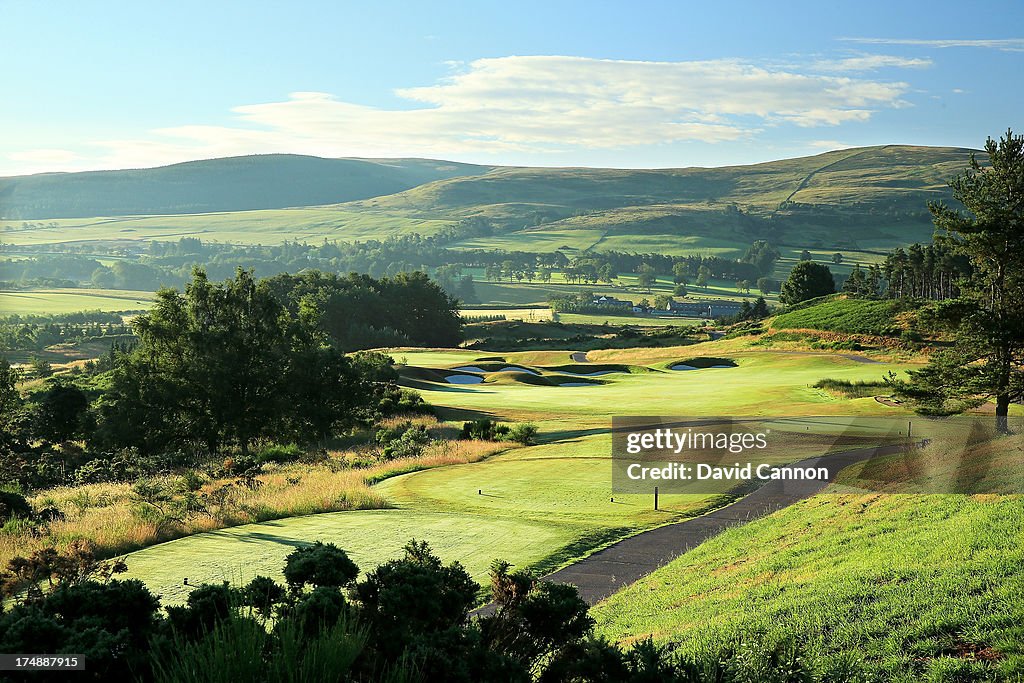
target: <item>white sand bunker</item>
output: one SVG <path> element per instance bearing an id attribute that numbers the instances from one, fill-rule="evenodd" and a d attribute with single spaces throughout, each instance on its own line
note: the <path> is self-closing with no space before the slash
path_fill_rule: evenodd
<path id="1" fill-rule="evenodd" d="M 726 369 L 732 368 L 736 367 L 733 365 L 714 365 L 709 367 L 711 368 L 709 369 Z"/>
<path id="2" fill-rule="evenodd" d="M 461 372 L 485 373 L 486 371 L 476 366 L 460 366 L 452 369 Z"/>
<path id="3" fill-rule="evenodd" d="M 697 367 L 684 364 L 676 364 L 678 365 L 671 366 L 671 370 L 681 371 L 690 370 L 697 370 Z"/>
<path id="4" fill-rule="evenodd" d="M 520 372 L 529 374 L 534 375 L 539 375 L 540 373 L 531 369 L 526 368 L 518 366 L 507 366 L 495 371 L 498 372 Z"/>
<path id="5" fill-rule="evenodd" d="M 484 381 L 482 377 L 471 375 L 450 375 L 445 378 L 448 383 L 453 384 L 476 384 L 481 383 Z"/>

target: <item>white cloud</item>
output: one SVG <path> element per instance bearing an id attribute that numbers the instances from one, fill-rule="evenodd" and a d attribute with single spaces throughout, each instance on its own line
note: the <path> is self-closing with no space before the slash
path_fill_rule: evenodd
<path id="1" fill-rule="evenodd" d="M 926 58 L 906 58 L 888 55 L 861 55 L 835 60 L 821 60 L 814 63 L 812 67 L 818 70 L 830 72 L 848 72 L 871 71 L 883 68 L 923 68 L 931 66 L 933 62 Z"/>
<path id="2" fill-rule="evenodd" d="M 856 147 L 856 145 L 849 144 L 834 140 L 815 140 L 808 143 L 809 147 L 817 151 L 833 151 L 847 149 Z"/>
<path id="3" fill-rule="evenodd" d="M 906 106 L 901 98 L 909 89 L 909 84 L 845 76 L 802 73 L 799 67 L 765 67 L 733 60 L 670 62 L 621 61 L 559 56 L 514 56 L 479 60 L 452 67 L 456 73 L 439 83 L 395 91 L 410 107 L 386 109 L 361 105 L 323 92 L 295 92 L 283 101 L 236 106 L 237 126 L 185 125 L 154 130 L 148 138 L 93 141 L 90 145 L 101 152 L 87 162 L 94 168 L 124 168 L 240 154 L 284 152 L 334 156 L 473 156 L 497 161 L 510 152 L 544 153 L 585 149 L 614 149 L 695 141 L 715 143 L 753 138 L 765 128 L 788 124 L 804 127 L 830 126 L 868 120 L 877 109 Z"/>
<path id="4" fill-rule="evenodd" d="M 857 37 L 839 38 L 844 41 L 865 44 L 903 45 L 939 48 L 947 48 L 964 47 L 994 49 L 1004 51 L 1024 51 L 1024 38 L 994 39 L 908 39 Z"/>

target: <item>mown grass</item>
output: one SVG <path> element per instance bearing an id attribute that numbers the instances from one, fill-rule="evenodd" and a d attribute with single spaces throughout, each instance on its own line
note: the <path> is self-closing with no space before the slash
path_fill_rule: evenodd
<path id="1" fill-rule="evenodd" d="M 150 308 L 153 304 L 154 292 L 122 290 L 67 289 L 37 290 L 0 291 L 0 318 L 16 314 L 21 315 L 44 315 L 97 310 L 108 312 L 141 310 Z"/>
<path id="2" fill-rule="evenodd" d="M 1019 599 L 1024 587 L 1024 501 L 1018 496 L 906 495 L 854 495 L 824 494 L 799 503 L 769 517 L 725 532 L 605 601 L 593 610 L 601 635 L 628 643 L 650 636 L 661 642 L 673 642 L 681 653 L 715 653 L 731 639 L 756 635 L 773 639 L 793 635 L 808 646 L 809 655 L 827 662 L 852 658 L 887 681 L 944 680 L 1005 680 L 1024 672 L 1024 603 Z"/>

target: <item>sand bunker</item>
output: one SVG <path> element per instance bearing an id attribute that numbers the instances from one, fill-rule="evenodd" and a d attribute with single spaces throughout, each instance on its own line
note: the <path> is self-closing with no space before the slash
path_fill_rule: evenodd
<path id="1" fill-rule="evenodd" d="M 670 367 L 671 370 L 681 371 L 688 370 L 697 370 L 697 367 L 683 364 L 678 364 Z"/>
<path id="2" fill-rule="evenodd" d="M 453 370 L 461 372 L 486 373 L 486 371 L 476 366 L 458 366 L 460 367 L 453 368 Z"/>
<path id="3" fill-rule="evenodd" d="M 587 372 L 583 372 L 563 371 L 564 375 L 565 374 L 576 376 L 582 376 L 589 377 L 600 376 L 614 373 L 621 371 L 611 370 L 598 370 L 600 371 Z"/>
<path id="4" fill-rule="evenodd" d="M 520 372 L 529 374 L 534 375 L 539 375 L 540 373 L 534 370 L 518 366 L 507 366 L 494 371 L 497 372 Z"/>
<path id="5" fill-rule="evenodd" d="M 481 383 L 484 381 L 482 377 L 471 375 L 449 375 L 444 379 L 451 384 L 476 384 Z"/>

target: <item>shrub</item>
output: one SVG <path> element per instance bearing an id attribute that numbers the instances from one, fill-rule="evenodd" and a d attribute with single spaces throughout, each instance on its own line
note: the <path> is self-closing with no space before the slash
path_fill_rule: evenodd
<path id="1" fill-rule="evenodd" d="M 516 442 L 526 446 L 533 445 L 535 441 L 538 431 L 537 427 L 530 423 L 521 423 L 512 426 L 502 440 L 506 440 Z"/>
<path id="2" fill-rule="evenodd" d="M 274 444 L 266 447 L 257 452 L 254 457 L 255 462 L 260 464 L 270 462 L 281 464 L 295 461 L 300 459 L 305 452 L 297 444 L 279 445 Z"/>
<path id="3" fill-rule="evenodd" d="M 31 516 L 32 510 L 25 497 L 18 493 L 7 491 L 0 491 L 0 522 L 5 522 L 15 517 L 22 518 L 27 518 Z"/>
<path id="4" fill-rule="evenodd" d="M 424 425 L 414 426 L 409 422 L 395 427 L 381 429 L 376 432 L 375 440 L 381 448 L 380 457 L 386 460 L 409 457 L 416 457 L 422 454 L 425 447 L 429 444 L 431 439 Z"/>
<path id="5" fill-rule="evenodd" d="M 338 587 L 347 585 L 358 577 L 359 569 L 343 550 L 331 543 L 327 544 L 318 541 L 312 545 L 297 549 L 287 556 L 283 574 L 290 588 L 295 592 L 300 591 L 304 585 Z"/>

